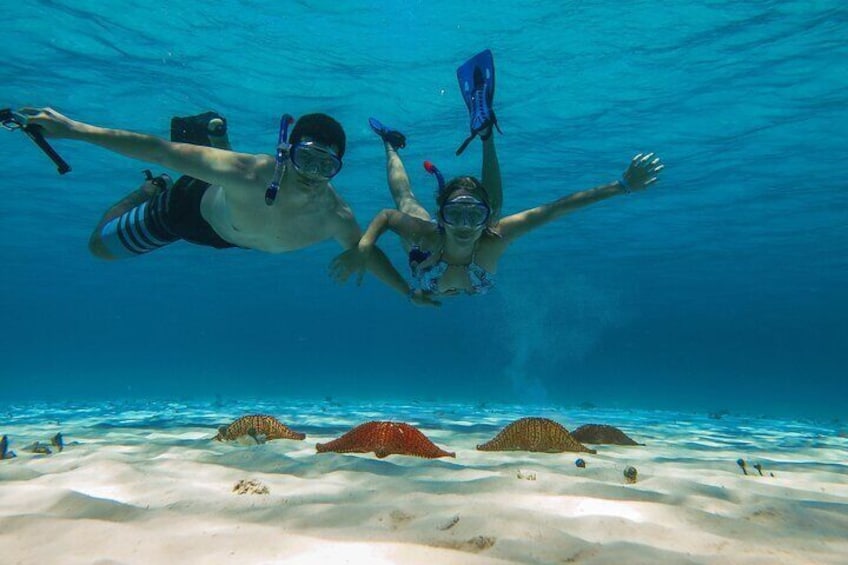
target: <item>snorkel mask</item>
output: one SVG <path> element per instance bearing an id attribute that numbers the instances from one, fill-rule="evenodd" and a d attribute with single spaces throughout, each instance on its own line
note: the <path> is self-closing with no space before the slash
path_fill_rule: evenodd
<path id="1" fill-rule="evenodd" d="M 342 160 L 331 151 L 313 141 L 297 143 L 290 148 L 290 157 L 293 167 L 302 175 L 312 180 L 329 180 L 339 173 L 342 167 Z"/>
<path id="2" fill-rule="evenodd" d="M 463 226 L 471 228 L 479 228 L 485 225 L 490 215 L 490 209 L 486 204 L 469 195 L 462 195 L 447 202 L 443 205 L 440 211 L 441 220 L 447 225 L 454 226 Z"/>
<path id="3" fill-rule="evenodd" d="M 284 114 L 281 118 L 277 148 L 275 155 L 275 168 L 271 183 L 266 190 L 265 201 L 268 206 L 272 205 L 279 191 L 280 183 L 289 163 L 293 166 L 296 171 L 307 179 L 315 181 L 328 181 L 340 172 L 342 165 L 341 158 L 322 146 L 313 141 L 299 142 L 293 145 L 288 143 L 288 129 L 295 119 L 289 114 Z"/>
<path id="4" fill-rule="evenodd" d="M 485 225 L 489 218 L 491 211 L 487 204 L 468 194 L 465 194 L 454 198 L 444 203 L 439 210 L 439 217 L 444 224 L 451 226 L 463 226 L 471 228 L 478 228 Z M 445 187 L 445 180 L 438 168 L 429 161 L 424 161 L 425 170 L 436 177 L 440 193 Z"/>

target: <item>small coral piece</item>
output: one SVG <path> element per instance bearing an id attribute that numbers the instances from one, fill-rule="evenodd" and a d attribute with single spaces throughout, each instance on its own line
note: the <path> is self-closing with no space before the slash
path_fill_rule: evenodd
<path id="1" fill-rule="evenodd" d="M 268 487 L 260 482 L 255 480 L 248 480 L 242 479 L 233 487 L 232 491 L 237 494 L 242 495 L 247 494 L 266 495 L 270 493 L 270 491 Z"/>

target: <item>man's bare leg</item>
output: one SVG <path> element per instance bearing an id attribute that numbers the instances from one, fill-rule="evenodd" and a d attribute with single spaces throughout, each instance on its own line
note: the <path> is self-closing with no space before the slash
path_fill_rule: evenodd
<path id="1" fill-rule="evenodd" d="M 164 179 L 167 175 L 153 178 L 148 171 L 148 178 L 139 188 L 131 192 L 110 207 L 103 215 L 91 234 L 88 246 L 91 253 L 97 258 L 107 260 L 113 260 L 118 258 L 109 252 L 102 239 L 102 230 L 106 224 L 130 210 L 152 199 L 168 186 L 170 186 L 170 178 Z M 222 149 L 231 150 L 231 145 L 226 131 L 221 135 L 214 134 L 221 130 L 224 123 L 220 118 L 213 118 L 208 124 L 210 146 Z"/>
<path id="2" fill-rule="evenodd" d="M 119 259 L 109 252 L 102 239 L 102 230 L 106 224 L 130 210 L 152 199 L 164 189 L 167 181 L 161 177 L 152 177 L 147 170 L 148 177 L 140 187 L 125 196 L 106 211 L 92 232 L 88 244 L 89 250 L 96 258 L 107 260 Z"/>

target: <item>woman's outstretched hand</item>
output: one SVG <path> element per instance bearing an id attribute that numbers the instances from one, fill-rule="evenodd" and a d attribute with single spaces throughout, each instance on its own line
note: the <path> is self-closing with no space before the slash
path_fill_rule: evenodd
<path id="1" fill-rule="evenodd" d="M 621 181 L 626 191 L 635 191 L 642 190 L 658 180 L 658 176 L 664 167 L 659 157 L 658 158 L 653 152 L 645 154 L 639 153 L 632 159 L 630 164 L 622 176 Z"/>
<path id="2" fill-rule="evenodd" d="M 340 254 L 333 259 L 330 264 L 330 275 L 336 283 L 341 285 L 345 284 L 352 275 L 356 274 L 356 282 L 357 286 L 361 285 L 368 261 L 369 257 L 369 253 L 365 251 L 361 251 L 357 246 L 353 246 Z"/>
<path id="3" fill-rule="evenodd" d="M 330 275 L 336 283 L 341 285 L 345 284 L 352 275 L 356 275 L 356 285 L 360 286 L 372 252 L 367 248 L 360 249 L 357 245 L 337 255 L 331 262 L 329 269 Z M 415 306 L 432 307 L 441 307 L 441 302 L 434 299 L 432 293 L 417 289 L 409 291 L 408 298 Z"/>
<path id="4" fill-rule="evenodd" d="M 409 295 L 410 300 L 415 306 L 430 307 L 441 307 L 441 302 L 433 298 L 433 294 L 416 288 L 415 290 L 411 291 Z"/>

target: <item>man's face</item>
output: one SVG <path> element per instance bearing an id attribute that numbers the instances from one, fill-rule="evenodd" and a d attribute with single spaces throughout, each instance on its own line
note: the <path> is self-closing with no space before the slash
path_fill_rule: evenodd
<path id="1" fill-rule="evenodd" d="M 328 146 L 315 141 L 308 137 L 304 137 L 290 148 L 290 156 L 292 164 L 301 179 L 310 185 L 325 183 L 335 176 L 341 170 L 342 162 L 338 154 L 338 149 L 333 146 Z"/>

